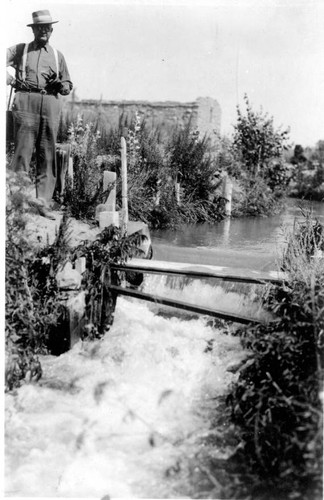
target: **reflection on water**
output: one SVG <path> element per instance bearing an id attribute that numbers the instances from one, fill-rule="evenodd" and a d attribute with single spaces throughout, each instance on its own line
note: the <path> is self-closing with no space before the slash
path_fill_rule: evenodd
<path id="1" fill-rule="evenodd" d="M 196 262 L 233 267 L 250 267 L 258 269 L 264 268 L 270 261 L 274 262 L 285 243 L 287 232 L 291 230 L 296 219 L 300 221 L 305 220 L 300 207 L 305 210 L 312 209 L 313 216 L 324 222 L 324 203 L 318 202 L 311 202 L 289 199 L 285 210 L 282 214 L 265 218 L 261 217 L 247 217 L 235 219 L 227 219 L 215 224 L 183 225 L 178 231 L 168 230 L 152 231 L 153 245 L 156 259 L 189 262 Z"/>
<path id="2" fill-rule="evenodd" d="M 287 208 L 283 214 L 265 218 L 261 217 L 249 217 L 234 219 L 226 219 L 215 225 L 206 224 L 192 225 L 184 225 L 176 232 L 171 230 L 157 231 L 153 232 L 153 237 L 158 241 L 168 242 L 171 245 L 175 245 L 187 247 L 208 247 L 229 248 L 234 250 L 245 249 L 260 251 L 265 251 L 274 250 L 284 239 L 285 228 L 292 228 L 295 219 L 304 220 L 299 205 L 301 200 L 288 200 Z M 312 207 L 314 215 L 324 221 L 324 203 L 316 202 L 302 202 L 303 207 Z"/>

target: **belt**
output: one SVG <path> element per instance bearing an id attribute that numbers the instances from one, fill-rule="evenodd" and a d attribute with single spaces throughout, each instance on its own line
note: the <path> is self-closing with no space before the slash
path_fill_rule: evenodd
<path id="1" fill-rule="evenodd" d="M 20 88 L 16 89 L 16 92 L 31 93 L 37 93 L 43 95 L 51 95 L 55 96 L 58 94 L 56 93 L 52 93 L 47 91 L 47 90 L 39 88 L 27 89 L 18 89 Z"/>

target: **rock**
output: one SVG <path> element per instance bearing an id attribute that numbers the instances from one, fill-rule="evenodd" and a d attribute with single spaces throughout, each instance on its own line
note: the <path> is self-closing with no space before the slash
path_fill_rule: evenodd
<path id="1" fill-rule="evenodd" d="M 78 290 L 81 286 L 81 282 L 82 278 L 81 274 L 77 270 L 72 268 L 72 263 L 68 261 L 65 265 L 62 270 L 57 273 L 56 278 L 58 286 L 61 290 Z"/>

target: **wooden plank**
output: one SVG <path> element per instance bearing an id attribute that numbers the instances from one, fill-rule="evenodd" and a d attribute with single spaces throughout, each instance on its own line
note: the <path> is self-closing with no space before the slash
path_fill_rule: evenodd
<path id="1" fill-rule="evenodd" d="M 214 278 L 226 281 L 260 284 L 271 283 L 280 283 L 285 279 L 285 275 L 276 271 L 262 272 L 250 270 L 235 269 L 226 267 L 172 262 L 152 260 L 137 259 L 133 259 L 124 265 L 117 265 L 113 264 L 112 267 L 116 269 L 128 271 L 135 271 L 147 273 L 177 275 L 184 275 L 195 278 Z"/>
<path id="2" fill-rule="evenodd" d="M 149 294 L 135 290 L 118 286 L 110 285 L 109 288 L 113 291 L 120 295 L 128 296 L 167 306 L 189 311 L 198 314 L 206 315 L 242 324 L 258 324 L 262 322 L 260 319 L 253 318 L 238 314 L 226 312 L 226 311 L 215 310 L 198 306 L 185 302 L 172 299 L 167 299 L 163 297 Z"/>

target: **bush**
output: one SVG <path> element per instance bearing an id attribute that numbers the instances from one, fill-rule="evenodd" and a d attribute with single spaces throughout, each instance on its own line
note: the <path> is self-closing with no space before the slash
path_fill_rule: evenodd
<path id="1" fill-rule="evenodd" d="M 234 138 L 234 147 L 238 156 L 244 168 L 252 177 L 264 173 L 269 161 L 277 158 L 281 158 L 283 151 L 287 148 L 288 130 L 282 131 L 274 128 L 273 119 L 261 110 L 258 113 L 252 110 L 247 94 L 244 98 L 246 106 L 246 116 L 237 107 L 238 118 L 238 122 L 234 127 L 235 131 Z"/>
<path id="2" fill-rule="evenodd" d="M 214 192 L 213 182 L 216 166 L 212 153 L 211 140 L 207 135 L 200 137 L 199 132 L 191 129 L 190 123 L 183 128 L 176 128 L 167 146 L 170 157 L 170 168 L 174 182 L 180 182 L 183 189 L 185 199 L 193 201 L 198 201 L 208 200 L 210 196 Z"/>
<path id="3" fill-rule="evenodd" d="M 98 205 L 108 193 L 102 194 L 102 173 L 104 169 L 111 169 L 117 173 L 117 206 L 121 207 L 120 152 L 120 137 L 125 134 L 125 126 L 128 127 L 127 142 L 128 194 L 128 208 L 130 217 L 134 220 L 141 220 L 149 224 L 152 228 L 175 227 L 184 222 L 194 223 L 199 222 L 212 222 L 223 219 L 225 200 L 215 192 L 215 172 L 219 173 L 210 139 L 206 137 L 200 138 L 198 133 L 191 130 L 189 125 L 183 129 L 175 129 L 171 137 L 165 138 L 159 128 L 149 130 L 137 113 L 130 124 L 122 116 L 116 130 L 111 129 L 103 120 L 92 116 L 93 122 L 84 123 L 85 119 L 78 116 L 69 129 L 69 140 L 72 145 L 74 176 L 73 188 L 68 180 L 64 200 L 71 215 L 77 218 L 92 218 Z M 181 208 L 177 203 L 175 185 L 178 180 L 181 185 Z"/>
<path id="4" fill-rule="evenodd" d="M 68 179 L 64 195 L 64 203 L 67 207 L 71 216 L 77 219 L 89 219 L 94 218 L 96 208 L 98 204 L 102 203 L 103 197 L 108 195 L 109 191 L 103 194 L 103 174 L 102 159 L 99 153 L 98 143 L 100 138 L 100 133 L 96 132 L 92 123 L 84 125 L 81 116 L 78 116 L 76 123 L 72 123 L 69 129 L 69 141 L 71 144 L 73 163 L 73 183 Z"/>
<path id="5" fill-rule="evenodd" d="M 117 295 L 108 288 L 112 280 L 115 285 L 120 284 L 121 280 L 120 274 L 110 268 L 111 263 L 122 264 L 126 262 L 129 257 L 137 256 L 143 253 L 139 248 L 143 238 L 139 233 L 135 233 L 130 236 L 125 236 L 119 228 L 111 226 L 102 231 L 94 242 L 86 242 L 71 251 L 70 257 L 72 261 L 80 257 L 86 257 L 86 270 L 82 277 L 81 287 L 86 293 L 85 325 L 81 335 L 82 339 L 89 338 L 99 338 L 107 332 L 112 324 Z"/>
<path id="6" fill-rule="evenodd" d="M 288 146 L 288 130 L 283 131 L 274 128 L 273 118 L 263 111 L 255 112 L 252 108 L 247 95 L 245 95 L 246 113 L 242 113 L 239 107 L 237 108 L 238 118 L 237 123 L 234 127 L 233 147 L 224 158 L 232 158 L 231 164 L 227 166 L 227 170 L 230 175 L 239 180 L 242 187 L 243 202 L 236 205 L 234 199 L 233 208 L 233 215 L 270 215 L 280 211 L 282 207 L 281 199 L 285 193 L 290 179 L 290 169 L 288 164 L 284 162 L 283 155 Z"/>
<path id="7" fill-rule="evenodd" d="M 282 204 L 280 198 L 280 193 L 278 197 L 277 192 L 272 192 L 267 183 L 261 178 L 257 178 L 253 180 L 249 178 L 243 178 L 240 180 L 240 184 L 243 194 L 236 200 L 234 197 L 232 215 L 235 217 L 244 215 L 245 216 L 256 216 L 265 215 L 265 216 L 279 212 L 282 208 Z"/>
<path id="8" fill-rule="evenodd" d="M 7 183 L 6 228 L 7 233 L 6 246 L 6 272 L 5 276 L 6 290 L 6 314 L 5 318 L 6 348 L 6 375 L 5 380 L 6 388 L 9 390 L 19 385 L 21 380 L 27 377 L 36 381 L 41 375 L 41 368 L 38 356 L 47 352 L 47 346 L 48 334 L 52 326 L 56 324 L 62 312 L 60 305 L 55 301 L 57 290 L 55 279 L 55 263 L 57 263 L 57 252 L 52 252 L 54 258 L 50 262 L 45 254 L 39 253 L 29 246 L 26 230 L 27 213 L 35 210 L 34 201 L 30 194 L 31 182 L 26 174 L 17 175 L 8 173 Z M 52 248 L 58 249 L 60 236 Z"/>

